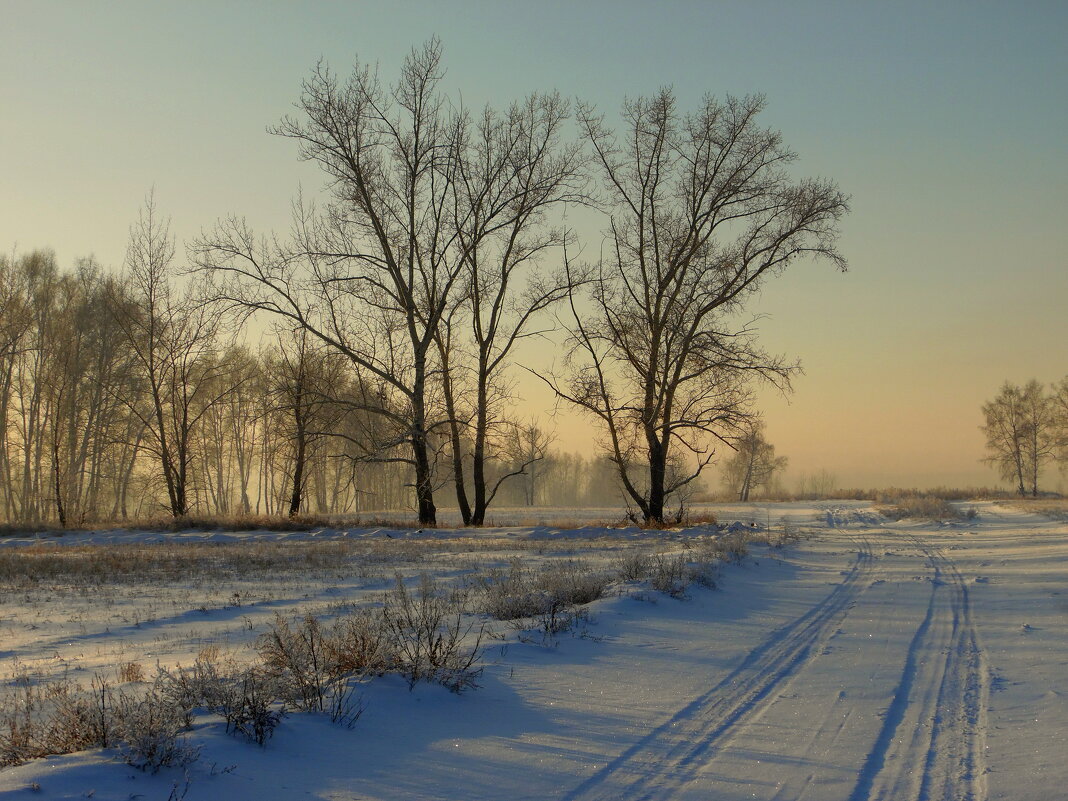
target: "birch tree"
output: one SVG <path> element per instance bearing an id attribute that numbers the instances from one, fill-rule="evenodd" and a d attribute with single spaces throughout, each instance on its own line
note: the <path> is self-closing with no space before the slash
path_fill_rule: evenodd
<path id="1" fill-rule="evenodd" d="M 1039 491 L 1039 479 L 1043 466 L 1054 456 L 1057 443 L 1055 404 L 1038 381 L 1032 380 L 1023 386 L 1005 382 L 997 396 L 982 407 L 985 422 L 982 428 L 987 440 L 988 455 L 984 460 L 997 469 L 1003 479 L 1013 484 L 1021 498 L 1029 494 L 1036 498 Z"/>
<path id="2" fill-rule="evenodd" d="M 232 389 L 219 379 L 227 371 L 214 352 L 220 319 L 213 310 L 174 289 L 171 278 L 175 249 L 168 222 L 158 214 L 152 194 L 132 227 L 125 262 L 125 284 L 112 299 L 112 309 L 126 345 L 132 353 L 147 398 L 123 397 L 126 407 L 143 425 L 147 435 L 143 447 L 154 456 L 167 491 L 169 512 L 177 518 L 190 513 L 191 470 L 195 451 L 194 433 L 203 416 Z"/>

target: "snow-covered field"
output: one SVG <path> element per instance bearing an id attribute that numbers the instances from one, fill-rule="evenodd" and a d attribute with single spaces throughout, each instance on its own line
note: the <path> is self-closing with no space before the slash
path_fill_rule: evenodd
<path id="1" fill-rule="evenodd" d="M 720 568 L 716 590 L 691 585 L 687 599 L 672 598 L 635 583 L 621 583 L 572 630 L 547 638 L 493 621 L 497 638 L 487 640 L 479 689 L 461 693 L 388 675 L 363 684 L 364 713 L 351 730 L 331 723 L 326 715 L 291 714 L 264 748 L 227 735 L 219 717 L 198 713 L 189 737 L 202 753 L 188 768 L 165 768 L 155 775 L 132 769 L 108 750 L 56 756 L 0 770 L 0 798 L 189 799 L 568 799 L 808 799 L 818 801 L 889 799 L 1059 799 L 1068 792 L 1068 524 L 981 502 L 978 519 L 947 524 L 884 520 L 865 503 L 716 507 L 718 519 L 799 530 L 803 539 L 784 548 L 753 547 L 747 560 Z M 676 552 L 707 539 L 708 530 L 654 533 L 593 527 L 563 532 L 553 526 L 502 526 L 477 532 L 368 529 L 304 533 L 134 534 L 109 532 L 55 538 L 0 538 L 0 566 L 11 547 L 66 554 L 52 581 L 0 574 L 0 673 L 43 681 L 63 676 L 84 682 L 121 664 L 189 664 L 207 649 L 242 658 L 276 615 L 333 615 L 348 604 L 378 597 L 395 578 L 429 572 L 446 582 L 520 558 L 531 564 L 579 558 L 592 568 L 615 563 L 630 548 Z"/>

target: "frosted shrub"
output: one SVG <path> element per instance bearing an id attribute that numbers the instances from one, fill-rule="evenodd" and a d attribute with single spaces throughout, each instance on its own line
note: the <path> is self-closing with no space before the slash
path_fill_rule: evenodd
<path id="1" fill-rule="evenodd" d="M 649 554 L 642 550 L 632 549 L 624 552 L 616 559 L 616 572 L 621 581 L 640 581 L 645 579 L 649 574 L 652 564 Z"/>
<path id="2" fill-rule="evenodd" d="M 188 710 L 176 705 L 154 686 L 140 695 L 114 690 L 99 676 L 87 691 L 68 681 L 55 682 L 42 688 L 25 685 L 14 698 L 5 699 L 4 712 L 0 714 L 0 766 L 14 765 L 53 754 L 69 753 L 95 747 L 118 748 L 128 763 L 143 770 L 158 771 L 161 767 L 186 765 L 197 759 L 200 751 L 188 743 L 181 733 L 187 726 Z"/>
<path id="3" fill-rule="evenodd" d="M 337 621 L 325 645 L 332 673 L 336 676 L 379 676 L 388 672 L 396 661 L 396 657 L 393 646 L 387 634 L 380 610 L 360 609 Z"/>
<path id="4" fill-rule="evenodd" d="M 748 541 L 751 535 L 746 531 L 740 530 L 724 534 L 702 542 L 695 550 L 698 559 L 707 562 L 718 562 L 729 563 L 742 561 L 749 553 Z"/>
<path id="5" fill-rule="evenodd" d="M 117 693 L 115 699 L 116 732 L 119 740 L 119 749 L 127 763 L 142 770 L 157 772 L 161 767 L 184 766 L 194 762 L 199 756 L 199 748 L 191 745 L 181 733 L 186 727 L 186 711 L 167 702 L 165 698 L 156 688 L 152 688 L 140 698 L 122 693 Z"/>
<path id="6" fill-rule="evenodd" d="M 251 669 L 247 669 L 240 675 L 240 683 L 236 682 L 232 685 L 234 689 L 221 710 L 224 716 L 228 733 L 240 735 L 252 742 L 262 746 L 269 740 L 284 716 L 285 710 L 277 704 L 272 688 L 266 677 Z"/>
<path id="7" fill-rule="evenodd" d="M 508 571 L 493 569 L 476 579 L 477 588 L 483 593 L 482 608 L 485 613 L 498 620 L 514 620 L 533 617 L 540 614 L 545 605 L 545 595 L 536 588 L 532 577 L 519 560 L 513 560 Z"/>
<path id="8" fill-rule="evenodd" d="M 687 558 L 684 554 L 669 555 L 665 554 L 655 554 L 651 560 L 650 583 L 654 589 L 674 597 L 683 597 L 693 577 Z"/>
<path id="9" fill-rule="evenodd" d="M 300 709 L 319 711 L 325 710 L 327 686 L 335 673 L 331 665 L 325 637 L 319 620 L 311 615 L 306 616 L 296 629 L 292 628 L 287 620 L 280 615 L 276 614 L 271 630 L 262 635 L 258 643 L 258 651 L 266 674 L 275 680 L 277 689 L 285 700 Z"/>
<path id="10" fill-rule="evenodd" d="M 547 566 L 537 573 L 526 569 L 516 560 L 507 572 L 493 571 L 478 580 L 479 587 L 483 594 L 483 610 L 495 619 L 515 621 L 533 619 L 546 634 L 555 634 L 571 628 L 577 618 L 576 608 L 603 597 L 611 581 L 610 575 L 591 569 L 586 563 L 567 561 Z"/>
<path id="11" fill-rule="evenodd" d="M 439 683 L 457 692 L 475 686 L 482 669 L 475 667 L 480 655 L 484 628 L 474 629 L 474 623 L 464 623 L 466 605 L 463 596 L 448 596 L 438 588 L 427 574 L 422 574 L 417 591 L 410 591 L 399 575 L 393 590 L 383 600 L 382 621 L 395 653 L 395 670 L 407 678 L 411 687 L 422 680 Z M 474 642 L 469 647 L 466 643 L 473 631 Z"/>
<path id="12" fill-rule="evenodd" d="M 161 670 L 157 678 L 158 691 L 172 708 L 181 709 L 201 708 L 224 717 L 227 733 L 239 735 L 259 745 L 264 745 L 284 716 L 285 710 L 279 699 L 280 692 L 277 684 L 263 671 L 253 666 L 238 667 L 232 664 L 222 671 L 214 661 L 198 659 L 191 668 L 178 668 L 173 671 Z"/>

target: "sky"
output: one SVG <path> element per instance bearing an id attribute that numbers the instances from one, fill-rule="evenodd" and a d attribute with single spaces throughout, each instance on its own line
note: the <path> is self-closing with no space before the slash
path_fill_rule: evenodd
<path id="1" fill-rule="evenodd" d="M 760 394 L 769 438 L 790 461 L 789 480 L 826 469 L 844 486 L 992 486 L 998 478 L 985 464 L 980 408 L 1006 380 L 1052 382 L 1068 375 L 1068 63 L 1066 3 L 645 2 L 157 2 L 0 2 L 0 248 L 9 253 L 51 247 L 63 266 L 92 253 L 104 266 L 120 267 L 130 226 L 151 187 L 179 240 L 188 240 L 227 214 L 244 215 L 256 229 L 285 232 L 296 191 L 315 195 L 324 182 L 314 166 L 298 162 L 294 144 L 265 131 L 293 108 L 302 80 L 320 59 L 345 74 L 357 57 L 391 80 L 408 50 L 436 34 L 445 45 L 446 91 L 469 106 L 504 105 L 533 91 L 557 90 L 614 114 L 623 100 L 673 86 L 682 109 L 694 108 L 704 94 L 766 94 L 764 118 L 799 155 L 796 175 L 831 177 L 852 199 L 839 244 L 850 265 L 843 275 L 827 264 L 803 262 L 769 283 L 751 305 L 765 348 L 803 362 L 792 395 Z M 592 449 L 588 426 L 562 411 L 548 423 L 557 429 L 557 448 Z M 523 413 L 544 413 L 553 403 L 541 388 L 522 384 Z M 555 348 L 523 355 L 535 367 L 549 364 Z M 596 250 L 600 234 L 591 229 L 587 247 Z"/>

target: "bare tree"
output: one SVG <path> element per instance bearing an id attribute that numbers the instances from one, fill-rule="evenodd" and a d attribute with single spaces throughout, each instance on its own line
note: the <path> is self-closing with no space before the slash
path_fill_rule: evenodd
<path id="1" fill-rule="evenodd" d="M 539 259 L 565 243 L 565 229 L 551 226 L 546 214 L 554 207 L 567 202 L 585 202 L 585 184 L 580 172 L 580 146 L 562 141 L 563 127 L 569 116 L 568 104 L 557 95 L 534 95 L 500 114 L 487 107 L 474 124 L 462 113 L 454 124 L 452 141 L 456 174 L 452 187 L 453 217 L 463 280 L 461 302 L 446 317 L 438 338 L 453 455 L 453 472 L 458 504 L 465 524 L 482 525 L 486 510 L 504 481 L 523 472 L 524 464 L 490 481 L 485 467 L 510 427 L 499 411 L 505 398 L 500 375 L 518 341 L 544 333 L 536 326 L 540 315 L 574 290 L 576 281 L 567 270 L 544 270 Z M 466 322 L 472 350 L 469 369 L 461 369 L 456 363 L 458 317 Z M 462 444 L 465 432 L 470 438 L 472 498 L 466 493 Z M 457 385 L 469 384 L 470 412 L 463 415 L 457 396 Z"/>
<path id="2" fill-rule="evenodd" d="M 553 437 L 538 425 L 534 418 L 524 423 L 515 424 L 512 429 L 505 448 L 505 453 L 510 459 L 513 465 L 524 473 L 523 492 L 524 501 L 527 506 L 534 506 L 537 498 L 538 480 L 541 476 L 540 465 L 548 456 Z"/>
<path id="3" fill-rule="evenodd" d="M 275 398 L 275 406 L 286 419 L 283 425 L 290 435 L 292 467 L 287 515 L 294 517 L 302 510 L 308 478 L 308 464 L 317 445 L 326 437 L 336 433 L 333 424 L 340 415 L 341 409 L 332 399 L 342 379 L 337 360 L 330 358 L 331 354 L 316 346 L 306 329 L 299 327 L 279 333 L 277 351 L 268 368 L 270 373 L 269 388 Z"/>
<path id="4" fill-rule="evenodd" d="M 762 97 L 706 99 L 695 113 L 679 114 L 673 93 L 666 88 L 653 96 L 624 102 L 624 127 L 618 136 L 590 106 L 580 106 L 579 119 L 601 174 L 608 222 L 605 252 L 597 265 L 588 310 L 571 294 L 570 371 L 565 377 L 546 377 L 558 396 L 578 406 L 601 424 L 607 448 L 625 491 L 647 521 L 662 522 L 667 498 L 693 481 L 713 459 L 712 442 L 729 437 L 746 415 L 749 379 L 759 377 L 786 386 L 791 369 L 781 358 L 771 358 L 757 347 L 752 329 L 733 322 L 764 279 L 807 257 L 825 258 L 844 270 L 846 262 L 836 249 L 837 223 L 847 209 L 847 199 L 830 180 L 792 180 L 784 168 L 795 158 L 776 131 L 760 128 L 756 118 L 765 105 Z"/>
<path id="5" fill-rule="evenodd" d="M 141 420 L 149 437 L 143 448 L 155 455 L 167 490 L 169 511 L 176 517 L 185 516 L 190 510 L 190 473 L 194 452 L 193 434 L 203 415 L 232 389 L 220 380 L 226 369 L 215 356 L 215 338 L 219 329 L 218 316 L 209 308 L 177 294 L 169 281 L 175 249 L 168 221 L 159 218 L 152 193 L 132 228 L 126 258 L 126 285 L 112 297 L 112 308 L 126 345 L 131 349 L 147 396 L 147 403 L 142 404 L 137 396 L 122 398 L 130 412 Z"/>
<path id="6" fill-rule="evenodd" d="M 1068 376 L 1053 385 L 1051 390 L 1050 399 L 1054 421 L 1056 457 L 1061 464 L 1061 471 L 1068 470 Z"/>
<path id="7" fill-rule="evenodd" d="M 723 464 L 723 484 L 740 501 L 747 502 L 754 491 L 771 486 L 777 473 L 785 469 L 788 461 L 786 457 L 776 457 L 775 447 L 765 439 L 763 421 L 755 420 L 747 426 L 744 433 L 734 444 L 736 449 Z"/>
<path id="8" fill-rule="evenodd" d="M 383 88 L 374 72 L 358 65 L 344 84 L 321 64 L 305 82 L 299 104 L 301 119 L 286 117 L 273 132 L 297 140 L 301 158 L 316 162 L 328 176 L 333 197 L 324 216 L 298 212 L 294 248 L 271 247 L 258 241 L 243 222 L 233 219 L 220 224 L 196 249 L 199 266 L 216 277 L 215 296 L 249 310 L 263 311 L 290 320 L 345 356 L 360 371 L 367 399 L 388 395 L 391 402 L 366 405 L 393 429 L 383 448 L 405 441 L 414 473 L 419 519 L 425 525 L 435 524 L 432 431 L 436 424 L 429 385 L 435 372 L 436 338 L 444 314 L 452 307 L 463 264 L 455 255 L 455 226 L 451 218 L 450 187 L 456 175 L 446 106 L 437 88 L 442 76 L 440 43 L 435 39 L 408 54 L 396 85 Z"/>
<path id="9" fill-rule="evenodd" d="M 1024 451 L 1028 482 L 1032 496 L 1037 498 L 1039 491 L 1039 477 L 1044 466 L 1055 457 L 1057 450 L 1058 433 L 1056 426 L 1056 413 L 1053 396 L 1047 394 L 1044 385 L 1033 379 L 1023 387 L 1022 397 L 1025 415 L 1028 422 L 1025 430 L 1026 436 Z"/>
<path id="10" fill-rule="evenodd" d="M 997 468 L 1003 479 L 1014 484 L 1021 498 L 1029 493 L 1037 498 L 1039 477 L 1043 466 L 1054 456 L 1057 442 L 1054 400 L 1045 393 L 1043 386 L 1037 380 L 1032 380 L 1022 387 L 1006 382 L 993 400 L 983 405 L 982 410 L 985 420 L 982 430 L 986 436 L 989 454 L 984 460 Z"/>

